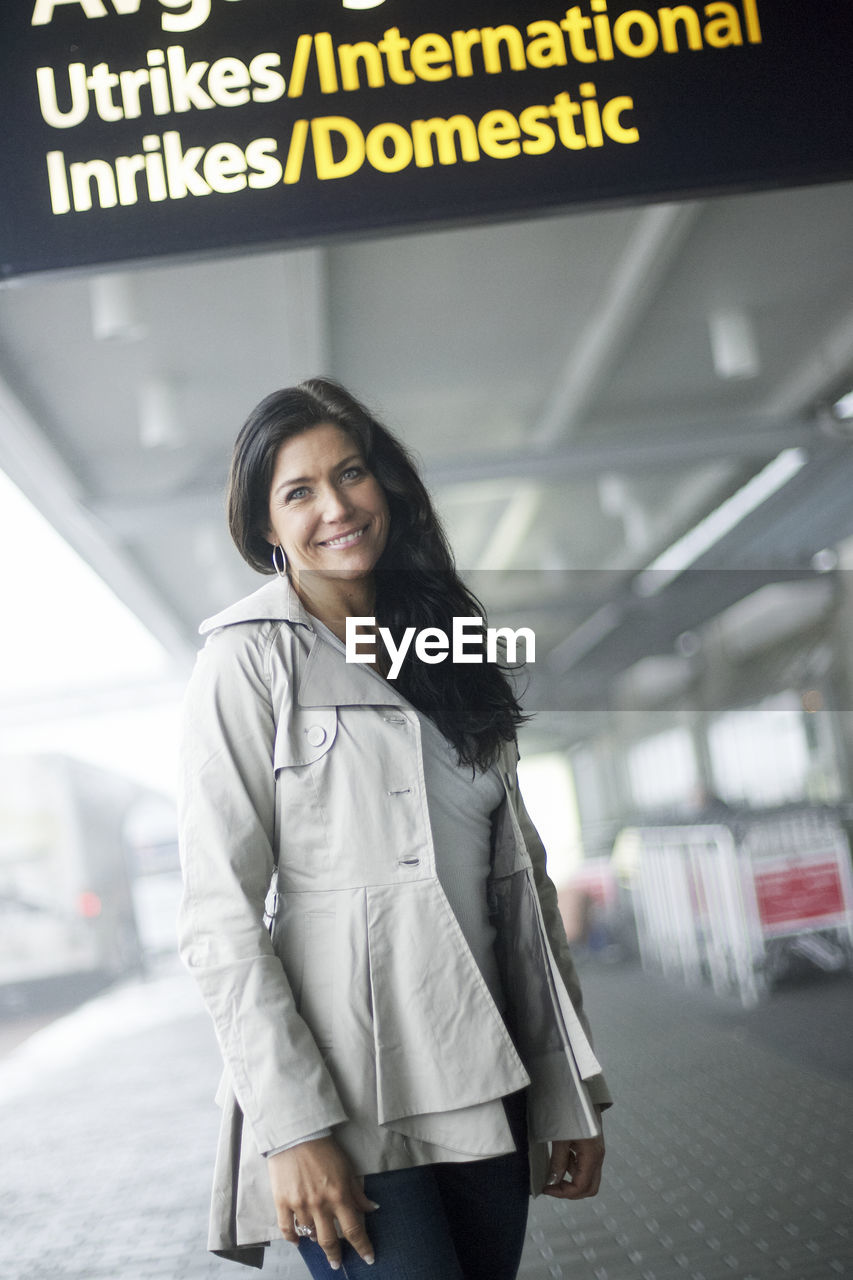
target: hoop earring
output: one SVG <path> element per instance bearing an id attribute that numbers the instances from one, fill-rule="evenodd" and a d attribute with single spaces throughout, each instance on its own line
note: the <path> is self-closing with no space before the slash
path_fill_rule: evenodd
<path id="1" fill-rule="evenodd" d="M 273 549 L 272 556 L 272 563 L 276 573 L 281 578 L 287 577 L 288 566 L 286 557 L 280 545 L 276 545 Z M 281 563 L 282 567 L 280 569 L 276 554 L 277 552 L 280 553 Z"/>

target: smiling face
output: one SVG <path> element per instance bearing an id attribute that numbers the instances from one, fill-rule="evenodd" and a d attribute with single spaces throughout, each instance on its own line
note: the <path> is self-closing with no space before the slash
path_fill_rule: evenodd
<path id="1" fill-rule="evenodd" d="M 352 437 L 332 423 L 312 427 L 284 442 L 278 450 L 270 488 L 268 541 L 282 547 L 291 571 L 321 571 L 325 576 L 352 579 L 370 575 L 387 542 L 389 527 L 389 508 L 383 490 L 364 462 L 358 445 Z"/>

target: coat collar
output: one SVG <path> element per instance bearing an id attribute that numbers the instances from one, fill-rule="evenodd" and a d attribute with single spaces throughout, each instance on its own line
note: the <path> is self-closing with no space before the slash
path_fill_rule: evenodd
<path id="1" fill-rule="evenodd" d="M 274 578 L 257 590 L 202 623 L 199 630 L 203 636 L 221 627 L 256 621 L 281 621 L 301 626 L 314 635 L 309 655 L 299 678 L 297 703 L 304 707 L 351 705 L 410 705 L 391 683 L 385 681 L 363 664 L 343 662 L 341 653 L 320 635 L 289 580 Z"/>
<path id="2" fill-rule="evenodd" d="M 200 634 L 205 635 L 220 627 L 254 621 L 284 621 L 305 625 L 309 630 L 313 630 L 310 620 L 289 579 L 275 577 L 254 592 L 202 622 L 199 628 Z"/>

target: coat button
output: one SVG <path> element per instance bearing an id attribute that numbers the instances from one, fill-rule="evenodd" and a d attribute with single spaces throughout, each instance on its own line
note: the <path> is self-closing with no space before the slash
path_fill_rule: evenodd
<path id="1" fill-rule="evenodd" d="M 323 744 L 326 738 L 326 732 L 321 725 L 312 725 L 306 731 L 307 740 L 311 746 L 319 746 Z"/>

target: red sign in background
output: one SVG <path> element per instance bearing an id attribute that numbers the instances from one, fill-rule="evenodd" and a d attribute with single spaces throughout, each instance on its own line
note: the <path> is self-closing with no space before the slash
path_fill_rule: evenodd
<path id="1" fill-rule="evenodd" d="M 824 921 L 828 924 L 844 914 L 846 907 L 844 891 L 838 861 L 834 860 L 789 862 L 782 866 L 777 863 L 772 869 L 754 868 L 753 873 L 758 912 L 762 927 L 776 931 L 805 922 L 817 923 Z"/>

